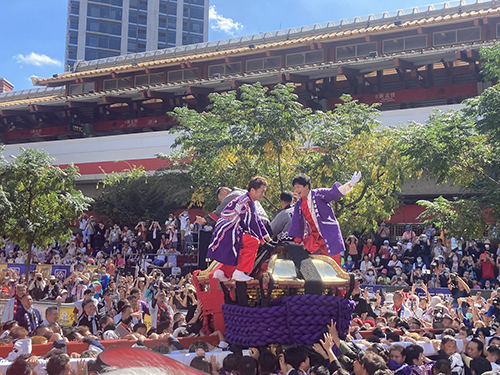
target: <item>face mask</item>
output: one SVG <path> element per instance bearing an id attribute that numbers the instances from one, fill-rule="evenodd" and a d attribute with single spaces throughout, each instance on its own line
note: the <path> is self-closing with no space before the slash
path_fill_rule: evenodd
<path id="1" fill-rule="evenodd" d="M 380 262 L 380 258 L 376 258 L 376 261 L 379 262 Z"/>
<path id="2" fill-rule="evenodd" d="M 397 275 L 400 275 L 401 273 L 400 269 L 399 271 L 398 269 L 396 272 Z"/>
<path id="3" fill-rule="evenodd" d="M 473 314 L 471 313 L 466 313 L 466 319 L 471 320 L 472 320 L 473 316 Z"/>
<path id="4" fill-rule="evenodd" d="M 410 309 L 414 309 L 416 307 L 416 303 L 414 301 L 410 301 L 409 304 Z"/>
<path id="5" fill-rule="evenodd" d="M 350 257 L 347 258 L 348 261 L 352 261 L 352 258 Z"/>
<path id="6" fill-rule="evenodd" d="M 490 245 L 489 244 L 485 244 L 485 249 L 489 249 L 490 247 Z"/>
<path id="7" fill-rule="evenodd" d="M 459 260 L 458 259 L 457 257 L 453 257 L 453 261 L 455 262 Z"/>
<path id="8" fill-rule="evenodd" d="M 423 262 L 422 261 L 422 259 L 418 258 L 417 261 L 419 263 Z"/>
<path id="9" fill-rule="evenodd" d="M 444 276 L 447 277 L 448 277 L 448 273 L 444 273 Z"/>
<path id="10" fill-rule="evenodd" d="M 371 272 L 368 272 L 368 275 L 371 276 L 373 275 L 373 272 L 369 271 Z"/>

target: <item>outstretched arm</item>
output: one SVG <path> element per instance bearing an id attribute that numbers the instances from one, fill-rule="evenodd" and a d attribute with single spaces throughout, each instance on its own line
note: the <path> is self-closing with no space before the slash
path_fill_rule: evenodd
<path id="1" fill-rule="evenodd" d="M 361 178 L 361 172 L 354 172 L 354 173 L 349 182 L 343 185 L 338 188 L 339 192 L 345 195 L 352 191 L 353 187 L 356 183 L 358 183 Z"/>

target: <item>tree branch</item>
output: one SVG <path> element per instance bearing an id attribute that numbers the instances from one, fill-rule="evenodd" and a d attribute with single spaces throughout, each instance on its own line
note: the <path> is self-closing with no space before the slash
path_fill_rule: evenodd
<path id="1" fill-rule="evenodd" d="M 368 184 L 364 184 L 362 191 L 359 197 L 345 206 L 345 208 L 349 208 L 355 205 L 361 201 L 366 193 L 366 192 L 368 188 Z"/>

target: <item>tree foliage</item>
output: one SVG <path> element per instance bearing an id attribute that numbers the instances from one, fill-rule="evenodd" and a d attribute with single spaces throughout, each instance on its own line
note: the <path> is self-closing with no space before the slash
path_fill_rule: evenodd
<path id="1" fill-rule="evenodd" d="M 458 237 L 467 238 L 481 238 L 484 233 L 486 223 L 482 210 L 475 199 L 456 199 L 452 201 L 446 199 L 441 196 L 431 201 L 423 200 L 417 201 L 417 204 L 425 207 L 425 211 L 418 217 L 428 225 L 433 224 L 440 229 L 451 229 L 453 234 Z"/>
<path id="2" fill-rule="evenodd" d="M 3 232 L 12 240 L 28 251 L 28 266 L 31 258 L 31 247 L 34 242 L 40 246 L 46 246 L 54 241 L 68 239 L 71 234 L 68 224 L 73 220 L 83 211 L 87 209 L 92 199 L 84 196 L 81 191 L 75 189 L 76 180 L 80 176 L 77 168 L 72 165 L 64 169 L 52 165 L 54 161 L 46 152 L 32 149 L 21 149 L 20 155 L 7 162 L 3 158 L 0 168 L 0 182 L 6 200 L 8 204 L 2 214 L 7 219 L 2 222 Z"/>
<path id="3" fill-rule="evenodd" d="M 188 206 L 192 194 L 192 190 L 189 175 L 182 172 L 172 172 L 162 168 L 149 177 L 143 167 L 133 166 L 122 173 L 108 173 L 102 183 L 102 192 L 95 202 L 95 211 L 102 218 L 108 221 L 134 227 L 138 221 L 147 220 L 156 220 L 162 222 L 175 208 Z"/>
<path id="4" fill-rule="evenodd" d="M 403 131 L 400 142 L 402 153 L 414 173 L 426 172 L 430 178 L 437 178 L 438 183 L 449 182 L 462 188 L 467 197 L 459 197 L 445 204 L 437 201 L 432 211 L 436 216 L 438 207 L 443 208 L 443 215 L 448 215 L 447 209 L 457 210 L 458 219 L 448 222 L 456 226 L 447 229 L 457 233 L 464 230 L 461 222 L 468 222 L 470 215 L 463 207 L 468 207 L 480 212 L 485 211 L 495 218 L 500 216 L 500 185 L 500 89 L 497 85 L 486 89 L 480 96 L 464 101 L 465 107 L 459 110 L 433 113 L 426 124 L 412 124 Z M 489 78 L 498 77 L 500 70 L 500 48 L 496 47 L 481 50 L 481 55 L 484 59 L 485 77 Z M 484 216 L 478 223 L 484 223 Z M 470 229 L 475 230 L 470 222 Z"/>
<path id="5" fill-rule="evenodd" d="M 177 108 L 171 114 L 180 124 L 171 131 L 178 134 L 175 143 L 174 168 L 180 168 L 190 175 L 194 186 L 193 200 L 204 204 L 205 209 L 211 210 L 216 204 L 215 192 L 220 185 L 245 187 L 252 176 L 259 175 L 265 176 L 269 183 L 267 199 L 263 204 L 271 211 L 279 211 L 279 194 L 284 190 L 292 190 L 291 181 L 294 175 L 300 172 L 310 174 L 315 187 L 328 187 L 338 180 L 343 183 L 349 180 L 354 171 L 361 170 L 364 177 L 351 194 L 337 203 L 337 212 L 342 219 L 344 232 L 361 231 L 373 228 L 376 223 L 389 218 L 393 209 L 400 204 L 398 197 L 399 187 L 404 177 L 404 171 L 397 155 L 394 139 L 396 131 L 378 129 L 379 123 L 376 119 L 378 112 L 377 107 L 357 103 L 347 96 L 343 97 L 344 103 L 331 112 L 312 111 L 303 107 L 294 91 L 294 85 L 277 85 L 271 89 L 256 84 L 241 86 L 239 91 L 209 94 L 211 103 L 203 114 L 185 107 Z"/>

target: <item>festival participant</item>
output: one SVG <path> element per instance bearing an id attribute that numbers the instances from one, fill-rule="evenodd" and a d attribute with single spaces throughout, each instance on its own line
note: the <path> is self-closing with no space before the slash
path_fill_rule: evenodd
<path id="1" fill-rule="evenodd" d="M 99 335 L 101 328 L 99 319 L 99 315 L 97 315 L 97 309 L 94 303 L 93 299 L 88 299 L 83 301 L 82 306 L 84 312 L 83 313 L 78 322 L 78 326 L 83 326 L 88 327 L 92 335 Z"/>
<path id="2" fill-rule="evenodd" d="M 8 321 L 13 320 L 16 313 L 19 307 L 22 307 L 21 299 L 26 293 L 26 286 L 23 284 L 17 284 L 15 288 L 15 293 L 14 297 L 7 302 L 3 311 L 2 318 L 2 324 Z"/>
<path id="3" fill-rule="evenodd" d="M 264 197 L 268 182 L 262 177 L 256 176 L 251 179 L 246 193 L 231 201 L 222 212 L 216 224 L 208 250 L 208 257 L 223 263 L 222 267 L 214 272 L 214 277 L 226 282 L 230 279 L 245 282 L 253 279 L 244 273 L 252 270 L 259 245 L 264 239 L 270 243 L 271 239 L 262 221 L 259 217 L 254 203 Z"/>
<path id="4" fill-rule="evenodd" d="M 195 223 L 202 225 L 206 225 L 214 227 L 222 212 L 230 201 L 247 193 L 247 191 L 236 187 L 231 189 L 222 185 L 217 191 L 217 199 L 221 202 L 214 211 L 204 217 L 196 216 Z M 270 224 L 270 222 L 267 214 L 261 205 L 259 201 L 254 202 L 254 203 L 259 217 L 265 225 Z"/>
<path id="5" fill-rule="evenodd" d="M 330 190 L 325 188 L 311 190 L 311 178 L 305 174 L 300 174 L 294 177 L 292 183 L 295 192 L 299 198 L 294 207 L 294 212 L 289 231 L 290 236 L 295 237 L 295 241 L 299 243 L 302 242 L 305 248 L 312 253 L 318 252 L 325 255 L 331 255 L 340 265 L 340 253 L 345 250 L 345 246 L 338 222 L 335 216 L 330 202 L 339 199 L 350 192 L 355 184 L 361 179 L 361 172 L 355 172 L 349 182 L 341 186 L 337 181 Z"/>
<path id="6" fill-rule="evenodd" d="M 25 328 L 28 333 L 31 334 L 43 323 L 43 319 L 40 313 L 37 309 L 33 308 L 33 300 L 31 296 L 26 293 L 21 300 L 21 305 L 17 310 L 14 319 L 18 322 L 19 326 Z"/>
<path id="7" fill-rule="evenodd" d="M 276 216 L 271 223 L 271 227 L 273 235 L 273 239 L 277 241 L 289 241 L 288 231 L 291 221 L 293 214 L 293 195 L 290 191 L 286 191 L 281 193 L 280 197 L 280 201 L 282 209 Z"/>

